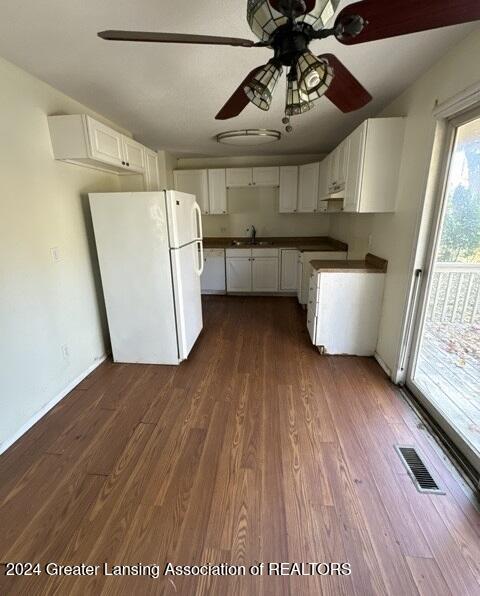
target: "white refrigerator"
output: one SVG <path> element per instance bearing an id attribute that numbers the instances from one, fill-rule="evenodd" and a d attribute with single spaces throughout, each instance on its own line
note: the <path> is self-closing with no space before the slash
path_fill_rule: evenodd
<path id="1" fill-rule="evenodd" d="M 203 256 L 201 212 L 194 196 L 174 191 L 146 192 L 90 194 L 89 198 L 113 355 L 115 362 L 155 364 L 178 364 L 187 358 L 203 327 L 200 280 L 204 261 Z"/>

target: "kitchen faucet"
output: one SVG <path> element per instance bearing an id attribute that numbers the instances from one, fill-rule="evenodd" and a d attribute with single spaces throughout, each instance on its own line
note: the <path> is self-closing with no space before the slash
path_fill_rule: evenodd
<path id="1" fill-rule="evenodd" d="M 251 227 L 246 230 L 249 231 L 250 231 L 250 242 L 251 244 L 255 244 L 256 242 L 256 229 L 253 224 Z"/>

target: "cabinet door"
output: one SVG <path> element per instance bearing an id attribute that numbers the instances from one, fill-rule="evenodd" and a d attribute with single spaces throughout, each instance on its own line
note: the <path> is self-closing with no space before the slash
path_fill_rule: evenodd
<path id="1" fill-rule="evenodd" d="M 281 290 L 286 291 L 295 291 L 297 287 L 297 272 L 298 250 L 281 250 Z"/>
<path id="2" fill-rule="evenodd" d="M 156 191 L 160 190 L 160 181 L 158 165 L 158 157 L 156 153 L 152 151 L 146 150 L 146 172 L 145 176 L 146 182 L 146 191 Z"/>
<path id="3" fill-rule="evenodd" d="M 103 124 L 89 117 L 86 118 L 89 138 L 90 150 L 92 157 L 101 161 L 121 167 L 125 166 L 123 142 L 123 135 Z"/>
<path id="4" fill-rule="evenodd" d="M 340 145 L 338 149 L 337 168 L 337 185 L 339 189 L 343 189 L 345 186 L 348 166 L 349 154 L 349 149 L 350 139 L 346 138 Z"/>
<path id="5" fill-rule="evenodd" d="M 179 191 L 194 195 L 200 207 L 203 214 L 209 214 L 208 189 L 208 179 L 207 170 L 175 170 L 174 175 L 175 189 Z"/>
<path id="6" fill-rule="evenodd" d="M 318 200 L 318 209 L 321 213 L 328 210 L 328 202 L 324 200 L 327 196 L 329 194 L 328 189 L 328 182 L 329 160 L 329 156 L 321 162 L 319 167 Z"/>
<path id="7" fill-rule="evenodd" d="M 253 168 L 252 175 L 253 186 L 259 186 L 274 187 L 279 186 L 280 182 L 280 176 L 279 167 L 257 167 Z"/>
<path id="8" fill-rule="evenodd" d="M 303 265 L 302 254 L 299 250 L 298 254 L 297 263 L 297 279 L 296 277 L 297 298 L 300 304 L 301 304 L 303 277 Z"/>
<path id="9" fill-rule="evenodd" d="M 252 264 L 251 257 L 226 258 L 227 290 L 229 292 L 251 292 L 252 288 Z"/>
<path id="10" fill-rule="evenodd" d="M 124 155 L 124 160 L 128 169 L 141 173 L 144 173 L 146 168 L 145 163 L 145 149 L 143 145 L 127 137 L 123 137 Z"/>
<path id="11" fill-rule="evenodd" d="M 226 170 L 226 184 L 227 188 L 244 187 L 253 186 L 253 175 L 252 168 L 230 168 Z"/>
<path id="12" fill-rule="evenodd" d="M 279 213 L 293 213 L 297 211 L 298 191 L 298 166 L 284 166 L 280 168 L 280 179 L 279 202 Z"/>
<path id="13" fill-rule="evenodd" d="M 278 258 L 272 257 L 254 257 L 252 261 L 252 288 L 254 292 L 278 292 L 279 288 L 279 263 Z"/>
<path id="14" fill-rule="evenodd" d="M 298 212 L 309 213 L 316 212 L 317 208 L 319 173 L 319 163 L 314 163 L 305 165 L 299 167 L 299 181 Z"/>
<path id="15" fill-rule="evenodd" d="M 227 200 L 226 177 L 226 173 L 225 169 L 210 169 L 208 172 L 208 185 L 210 214 L 227 214 Z"/>
<path id="16" fill-rule="evenodd" d="M 362 125 L 355 130 L 349 137 L 349 149 L 348 166 L 346 175 L 344 199 L 343 208 L 344 212 L 358 212 L 359 206 L 364 148 L 366 127 Z"/>

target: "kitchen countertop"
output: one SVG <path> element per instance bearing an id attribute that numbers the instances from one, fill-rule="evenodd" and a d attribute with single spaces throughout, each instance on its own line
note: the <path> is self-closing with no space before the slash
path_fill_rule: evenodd
<path id="1" fill-rule="evenodd" d="M 386 273 L 388 264 L 386 260 L 369 253 L 366 255 L 365 260 L 347 260 L 343 261 L 325 260 L 315 260 L 309 261 L 313 268 L 317 273 L 322 272 L 353 272 L 376 273 Z"/>
<path id="2" fill-rule="evenodd" d="M 203 245 L 205 249 L 214 248 L 226 248 L 231 249 L 240 248 L 289 248 L 296 249 L 302 252 L 311 251 L 327 252 L 344 251 L 348 251 L 348 245 L 344 243 L 329 237 L 258 237 L 255 245 L 247 244 L 243 244 L 238 246 L 233 244 L 234 241 L 248 242 L 248 238 L 232 237 L 207 237 L 203 239 Z M 269 244 L 258 244 L 261 242 L 266 242 Z"/>

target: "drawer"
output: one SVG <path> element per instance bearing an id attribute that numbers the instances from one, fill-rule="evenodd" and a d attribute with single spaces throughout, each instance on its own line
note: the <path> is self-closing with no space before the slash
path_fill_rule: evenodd
<path id="1" fill-rule="evenodd" d="M 252 249 L 248 248 L 233 248 L 231 249 L 226 249 L 226 256 L 231 258 L 234 257 L 240 258 L 241 257 L 250 257 L 252 253 Z"/>
<path id="2" fill-rule="evenodd" d="M 279 251 L 278 249 L 268 248 L 253 248 L 252 251 L 252 256 L 263 257 L 277 257 L 277 259 L 279 255 Z"/>
<path id="3" fill-rule="evenodd" d="M 225 252 L 224 249 L 204 249 L 204 256 L 212 258 L 216 257 L 220 257 L 221 258 L 225 256 Z"/>
<path id="4" fill-rule="evenodd" d="M 311 305 L 309 304 L 315 305 L 318 303 L 320 296 L 319 288 L 315 285 L 311 283 L 310 285 L 307 305 Z"/>

